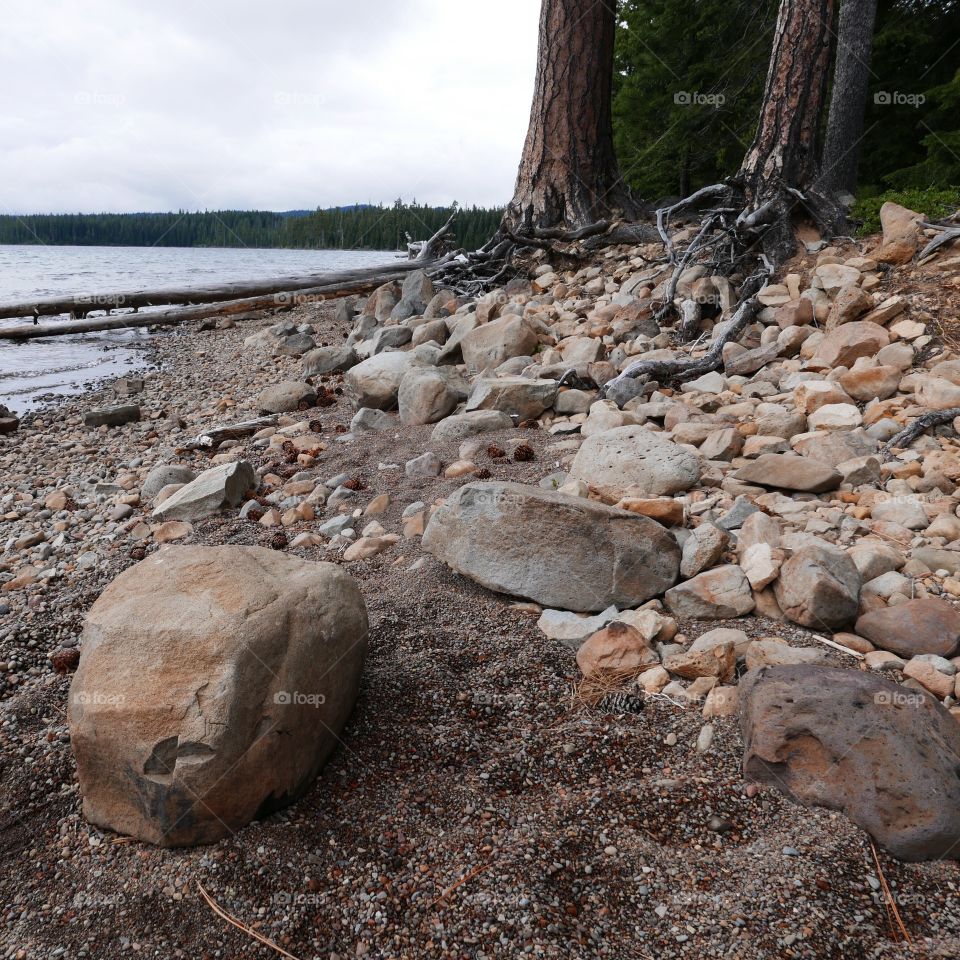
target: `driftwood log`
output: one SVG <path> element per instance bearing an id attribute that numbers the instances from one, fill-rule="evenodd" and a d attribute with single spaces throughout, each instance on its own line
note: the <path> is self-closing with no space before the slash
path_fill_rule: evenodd
<path id="1" fill-rule="evenodd" d="M 318 274 L 301 277 L 282 277 L 269 280 L 182 289 L 125 292 L 48 298 L 0 305 L 0 319 L 52 316 L 68 313 L 81 317 L 94 311 L 126 308 L 136 310 L 142 307 L 211 304 L 297 292 L 306 293 L 316 288 L 331 289 L 342 288 L 352 291 L 358 288 L 369 289 L 393 279 L 398 279 L 415 270 L 436 268 L 441 262 L 429 257 L 410 261 L 400 260 L 391 264 L 334 273 Z"/>
<path id="2" fill-rule="evenodd" d="M 65 335 L 158 326 L 169 326 L 216 316 L 235 316 L 263 310 L 284 311 L 292 308 L 308 299 L 325 300 L 366 293 L 389 281 L 402 279 L 407 271 L 395 272 L 374 275 L 368 279 L 347 284 L 340 281 L 304 288 L 284 289 L 253 297 L 180 307 L 142 313 L 128 313 L 91 319 L 42 324 L 27 324 L 9 327 L 0 327 L 0 339 L 23 341 Z M 423 263 L 414 263 L 416 267 L 423 268 Z"/>

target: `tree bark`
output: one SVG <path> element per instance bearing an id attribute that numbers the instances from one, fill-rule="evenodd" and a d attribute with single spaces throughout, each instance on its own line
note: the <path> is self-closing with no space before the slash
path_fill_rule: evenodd
<path id="1" fill-rule="evenodd" d="M 869 86 L 873 38 L 877 9 L 877 0 L 841 0 L 836 61 L 820 178 L 821 189 L 853 194 L 857 185 L 857 178 Z"/>
<path id="2" fill-rule="evenodd" d="M 781 263 L 792 255 L 796 247 L 791 216 L 798 198 L 790 190 L 802 191 L 808 211 L 824 226 L 832 229 L 843 221 L 840 205 L 829 196 L 818 196 L 811 188 L 819 168 L 819 121 L 824 108 L 831 51 L 831 35 L 836 0 L 781 0 L 757 133 L 745 156 L 736 180 L 742 186 L 748 205 L 754 210 L 764 206 L 762 243 L 764 250 L 775 263 Z"/>
<path id="3" fill-rule="evenodd" d="M 542 0 L 537 71 L 529 126 L 512 201 L 505 213 L 503 227 L 517 234 L 534 234 L 539 230 L 553 228 L 576 230 L 601 220 L 635 213 L 629 192 L 621 180 L 614 151 L 612 124 L 612 80 L 617 0 Z"/>

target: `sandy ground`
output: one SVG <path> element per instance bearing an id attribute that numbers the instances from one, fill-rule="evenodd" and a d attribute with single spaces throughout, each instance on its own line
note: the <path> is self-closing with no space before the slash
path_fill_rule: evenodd
<path id="1" fill-rule="evenodd" d="M 572 650 L 541 635 L 533 617 L 428 558 L 420 570 L 408 570 L 422 554 L 417 539 L 350 566 L 368 603 L 373 636 L 361 696 L 340 748 L 310 792 L 295 805 L 217 845 L 185 851 L 158 850 L 93 828 L 83 820 L 65 719 L 69 677 L 56 676 L 46 655 L 79 637 L 84 612 L 111 578 L 154 545 L 133 542 L 120 525 L 100 566 L 0 598 L 0 950 L 4 958 L 90 957 L 233 958 L 277 955 L 216 915 L 199 894 L 200 884 L 221 907 L 298 958 L 399 957 L 743 957 L 850 958 L 960 955 L 960 869 L 954 864 L 904 865 L 881 853 L 880 863 L 913 944 L 902 943 L 885 905 L 869 838 L 838 814 L 799 808 L 770 791 L 749 795 L 739 773 L 741 741 L 735 720 L 717 720 L 710 750 L 697 752 L 701 711 L 650 698 L 639 714 L 615 715 L 577 705 L 572 695 L 578 676 Z M 100 434 L 81 427 L 80 413 L 115 401 L 109 386 L 25 422 L 18 435 L 0 438 L 5 490 L 43 490 L 64 476 L 111 477 L 136 457 L 149 467 L 172 441 L 160 425 L 176 414 L 187 421 L 180 438 L 202 426 L 241 418 L 247 411 L 215 409 L 222 398 L 244 406 L 268 383 L 298 377 L 299 360 L 260 358 L 241 343 L 264 322 L 224 330 L 184 329 L 157 335 L 153 354 L 158 367 L 137 402 L 160 417 Z M 334 440 L 354 412 L 342 397 L 334 406 L 312 412 L 332 441 L 316 470 L 321 478 L 347 471 L 365 482 L 358 505 L 385 491 L 392 501 L 381 523 L 393 533 L 407 504 L 445 495 L 469 478 L 413 483 L 403 475 L 403 462 L 429 448 L 450 463 L 458 450 L 429 445 L 430 426 L 362 436 L 349 446 Z M 235 512 L 197 525 L 189 542 L 275 544 L 276 530 L 238 519 Z M 545 432 L 526 430 L 537 457 L 530 463 L 478 457 L 494 478 L 536 482 L 557 468 Z M 753 618 L 735 623 L 753 636 L 776 634 L 813 645 L 802 629 Z M 724 624 L 683 622 L 680 627 L 691 636 Z M 296 551 L 307 558 L 330 559 L 322 548 Z M 202 467 L 203 453 L 183 458 Z"/>

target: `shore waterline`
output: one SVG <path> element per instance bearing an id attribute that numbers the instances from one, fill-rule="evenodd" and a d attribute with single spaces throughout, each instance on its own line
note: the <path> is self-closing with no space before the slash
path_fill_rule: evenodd
<path id="1" fill-rule="evenodd" d="M 399 255 L 390 251 L 290 250 L 285 249 L 28 246 L 0 245 L 0 301 L 5 302 L 68 294 L 98 295 L 133 289 L 179 288 L 357 268 L 388 263 Z M 119 376 L 142 367 L 149 334 L 142 329 L 53 338 L 24 343 L 0 342 L 0 402 L 18 414 L 56 397 L 77 394 L 102 378 Z M 22 324 L 23 319 L 0 321 L 0 326 Z"/>

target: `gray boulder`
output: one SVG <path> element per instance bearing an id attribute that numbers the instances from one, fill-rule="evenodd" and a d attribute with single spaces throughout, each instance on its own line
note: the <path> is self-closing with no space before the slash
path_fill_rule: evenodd
<path id="1" fill-rule="evenodd" d="M 252 466 L 243 460 L 212 467 L 178 490 L 155 509 L 151 515 L 158 520 L 177 520 L 194 521 L 210 516 L 225 508 L 239 505 L 243 501 L 246 491 L 257 488 L 257 480 Z"/>
<path id="2" fill-rule="evenodd" d="M 141 410 L 139 406 L 134 404 L 124 405 L 90 410 L 84 416 L 84 423 L 87 427 L 112 426 L 120 426 L 132 422 L 138 422 L 141 418 Z"/>
<path id="3" fill-rule="evenodd" d="M 471 412 L 449 416 L 437 424 L 431 435 L 431 440 L 436 443 L 458 441 L 470 436 L 490 432 L 509 430 L 514 426 L 510 416 L 503 412 L 492 410 L 478 410 Z"/>
<path id="4" fill-rule="evenodd" d="M 347 370 L 358 363 L 358 358 L 352 346 L 345 344 L 339 346 L 322 347 L 312 350 L 304 355 L 302 361 L 303 376 L 307 377 L 324 375 Z"/>
<path id="5" fill-rule="evenodd" d="M 402 298 L 416 299 L 428 304 L 435 294 L 434 285 L 425 270 L 420 269 L 412 272 L 404 279 L 401 289 Z"/>
<path id="6" fill-rule="evenodd" d="M 688 490 L 700 480 L 701 464 L 697 455 L 675 443 L 641 426 L 624 426 L 601 432 L 587 438 L 578 451 L 570 470 L 570 479 L 581 479 L 609 496 L 621 496 L 629 490 L 641 496 L 657 496 L 670 495 Z"/>
<path id="7" fill-rule="evenodd" d="M 375 355 L 351 368 L 345 375 L 345 382 L 355 408 L 367 407 L 379 409 L 391 409 L 397 405 L 399 388 L 403 378 L 412 365 L 410 354 L 398 352 L 388 352 Z"/>
<path id="8" fill-rule="evenodd" d="M 476 373 L 495 368 L 510 358 L 529 355 L 535 350 L 538 344 L 538 338 L 531 325 L 521 317 L 514 315 L 507 315 L 497 320 L 478 326 L 467 333 L 461 341 L 462 355 L 469 372 Z"/>
<path id="9" fill-rule="evenodd" d="M 809 545 L 800 549 L 782 565 L 779 578 L 774 585 L 774 592 L 778 603 L 785 616 L 793 622 L 813 628 L 830 630 L 843 626 L 855 618 L 858 612 L 861 576 L 854 562 L 843 550 L 825 543 Z"/>
<path id="10" fill-rule="evenodd" d="M 316 392 L 309 384 L 293 381 L 285 381 L 266 388 L 259 396 L 257 403 L 259 409 L 268 413 L 284 413 L 297 411 L 302 404 L 308 407 L 313 405 L 316 400 Z"/>
<path id="11" fill-rule="evenodd" d="M 274 356 L 284 356 L 299 357 L 314 349 L 316 346 L 314 339 L 308 334 L 298 332 L 284 338 L 275 346 L 272 352 Z"/>
<path id="12" fill-rule="evenodd" d="M 516 415 L 520 421 L 536 418 L 551 406 L 557 394 L 557 382 L 552 380 L 529 379 L 521 376 L 509 376 L 500 378 L 484 377 L 478 378 L 467 401 L 466 407 L 467 411 L 484 410 L 494 410 Z"/>
<path id="13" fill-rule="evenodd" d="M 352 418 L 350 428 L 353 433 L 386 431 L 396 427 L 396 421 L 389 413 L 373 408 L 360 408 Z"/>
<path id="14" fill-rule="evenodd" d="M 414 367 L 405 374 L 398 391 L 399 418 L 406 424 L 415 425 L 435 423 L 443 419 L 455 409 L 459 400 L 458 392 L 451 386 L 450 379 L 435 368 L 422 368 Z"/>
<path id="15" fill-rule="evenodd" d="M 413 332 L 408 326 L 392 326 L 379 329 L 374 335 L 371 350 L 371 356 L 395 349 L 410 343 Z"/>
<path id="16" fill-rule="evenodd" d="M 141 498 L 151 500 L 165 487 L 172 484 L 188 484 L 196 478 L 195 472 L 186 466 L 174 464 L 159 464 L 150 470 L 140 492 Z"/>
<path id="17" fill-rule="evenodd" d="M 608 606 L 633 607 L 660 594 L 675 582 L 679 566 L 679 548 L 667 531 L 653 520 L 595 502 L 517 483 L 477 482 L 460 487 L 432 516 L 423 537 L 423 548 L 456 571 L 495 591 L 528 598 L 548 607 L 587 612 L 605 610 Z"/>

